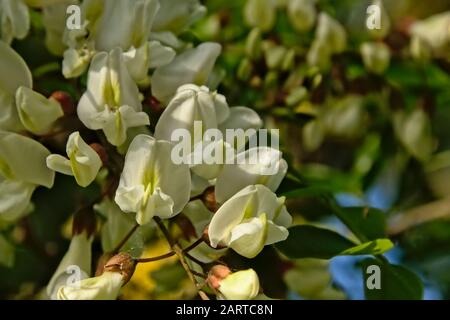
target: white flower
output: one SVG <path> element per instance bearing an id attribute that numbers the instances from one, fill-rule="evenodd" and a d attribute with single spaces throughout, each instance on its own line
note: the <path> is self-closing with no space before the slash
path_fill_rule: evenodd
<path id="1" fill-rule="evenodd" d="M 64 39 L 64 33 L 66 29 L 67 15 L 66 11 L 69 5 L 79 4 L 79 0 L 58 0 L 56 1 L 49 1 L 52 3 L 48 4 L 46 3 L 42 10 L 42 21 L 46 32 L 45 35 L 45 42 L 46 46 L 53 55 L 62 56 L 66 48 L 66 46 L 63 41 Z"/>
<path id="2" fill-rule="evenodd" d="M 59 300 L 113 300 L 117 299 L 121 288 L 124 282 L 123 275 L 116 272 L 104 272 L 101 276 L 84 279 L 74 284 L 61 286 L 57 292 L 56 298 Z"/>
<path id="3" fill-rule="evenodd" d="M 136 218 L 137 222 L 142 225 L 148 223 L 155 216 L 163 218 L 169 218 L 179 213 L 188 202 L 190 197 L 190 176 L 189 167 L 183 164 L 179 165 L 174 164 L 171 160 L 171 156 L 173 145 L 167 141 L 159 141 L 149 136 L 143 135 L 138 135 L 131 144 L 127 153 L 124 167 L 116 194 L 115 201 L 123 211 L 137 213 Z"/>
<path id="4" fill-rule="evenodd" d="M 49 168 L 63 174 L 74 176 L 78 184 L 83 187 L 86 187 L 94 181 L 102 165 L 102 161 L 96 151 L 86 144 L 78 132 L 74 132 L 69 137 L 66 147 L 66 152 L 69 159 L 66 158 L 60 155 L 49 155 L 46 162 L 48 167 Z"/>
<path id="5" fill-rule="evenodd" d="M 264 246 L 285 240 L 288 235 L 287 227 L 291 224 L 292 220 L 284 205 L 285 198 L 277 198 L 275 194 L 266 187 L 262 185 L 252 185 L 245 188 L 224 203 L 214 215 L 209 226 L 208 232 L 210 241 L 213 247 L 220 245 L 228 246 L 241 255 L 248 258 L 253 258 L 261 252 Z"/>
<path id="6" fill-rule="evenodd" d="M 219 287 L 218 289 L 220 293 L 219 298 L 227 300 L 250 300 L 254 298 L 258 295 L 260 287 L 258 275 L 256 273 L 253 269 L 247 269 L 249 270 L 240 271 L 232 273 L 219 282 Z"/>
<path id="7" fill-rule="evenodd" d="M 310 30 L 313 26 L 315 22 L 317 13 L 315 7 L 315 0 L 290 0 L 287 5 L 287 12 L 289 20 L 292 25 L 296 30 L 300 32 L 304 32 Z"/>
<path id="8" fill-rule="evenodd" d="M 287 172 L 288 164 L 282 157 L 282 153 L 278 150 L 268 147 L 257 147 L 238 153 L 232 164 L 228 164 L 224 165 L 223 169 L 217 178 L 215 190 L 216 202 L 223 203 L 245 187 L 258 184 L 264 185 L 272 191 L 276 191 Z"/>
<path id="9" fill-rule="evenodd" d="M 0 0 L 0 39 L 4 41 L 9 44 L 11 43 L 13 39 L 21 39 L 25 38 L 29 31 L 30 27 L 30 20 L 28 8 L 26 4 L 21 0 Z"/>
<path id="10" fill-rule="evenodd" d="M 221 51 L 221 46 L 216 43 L 202 43 L 202 44 L 195 48 L 187 50 L 178 56 L 169 64 L 156 69 L 152 77 L 152 94 L 160 101 L 167 104 L 175 94 L 178 88 L 185 84 L 205 85 L 214 66 L 215 62 Z"/>
<path id="11" fill-rule="evenodd" d="M 362 44 L 360 49 L 364 64 L 367 69 L 372 72 L 376 74 L 383 74 L 385 70 L 389 67 L 390 61 L 391 56 L 389 47 L 385 44 L 381 42 L 366 42 Z"/>
<path id="12" fill-rule="evenodd" d="M 103 130 L 108 141 L 117 147 L 126 141 L 126 132 L 128 128 L 140 126 L 149 124 L 149 119 L 146 113 L 142 112 L 142 107 L 139 96 L 139 91 L 136 85 L 130 76 L 123 60 L 121 49 L 117 48 L 112 51 L 108 54 L 103 52 L 96 55 L 92 61 L 89 71 L 88 78 L 87 90 L 80 100 L 78 107 L 78 116 L 85 126 L 92 130 Z"/>
<path id="13" fill-rule="evenodd" d="M 16 90 L 21 86 L 32 88 L 32 78 L 31 73 L 23 59 L 11 48 L 0 40 L 0 123 L 0 130 L 16 131 L 23 128 L 20 121 L 15 104 L 15 96 Z"/>
<path id="14" fill-rule="evenodd" d="M 170 31 L 177 34 L 183 31 L 196 21 L 202 18 L 206 13 L 206 8 L 200 4 L 200 0 L 164 0 L 159 2 L 161 6 L 155 18 L 155 19 L 152 31 L 158 32 L 159 31 Z"/>
<path id="15" fill-rule="evenodd" d="M 54 172 L 46 167 L 46 158 L 51 154 L 45 147 L 33 139 L 9 132 L 0 131 L 0 173 L 5 179 L 20 181 L 36 185 L 41 185 L 51 189 L 54 182 Z"/>
<path id="16" fill-rule="evenodd" d="M 101 243 L 103 252 L 112 252 L 130 231 L 136 223 L 134 217 L 125 213 L 119 208 L 115 202 L 109 199 L 106 199 L 100 203 L 94 206 L 94 209 L 100 213 L 106 220 L 101 229 Z M 137 256 L 141 254 L 141 249 L 144 245 L 142 238 L 139 232 L 135 232 L 121 249 L 123 251 L 129 252 L 133 251 L 133 255 Z"/>
<path id="17" fill-rule="evenodd" d="M 88 278 L 91 271 L 91 248 L 93 237 L 89 236 L 86 231 L 73 236 L 68 250 L 61 261 L 57 269 L 50 280 L 46 288 L 46 292 L 49 298 L 56 299 L 58 291 L 61 287 L 72 284 L 74 283 L 68 283 L 72 279 L 76 279 L 78 281 Z M 75 278 L 79 275 L 79 279 Z"/>
<path id="18" fill-rule="evenodd" d="M 61 105 L 56 100 L 47 98 L 31 89 L 21 86 L 16 93 L 16 104 L 20 120 L 26 129 L 31 132 L 38 135 L 48 133 L 51 129 L 55 121 L 64 115 Z"/>

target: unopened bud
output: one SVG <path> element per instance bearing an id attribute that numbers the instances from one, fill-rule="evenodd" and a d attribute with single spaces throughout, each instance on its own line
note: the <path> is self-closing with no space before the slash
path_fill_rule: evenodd
<path id="1" fill-rule="evenodd" d="M 52 99 L 58 102 L 61 106 L 65 115 L 68 116 L 75 114 L 76 108 L 74 102 L 72 98 L 68 93 L 61 91 L 54 91 L 56 92 L 52 93 L 49 99 Z"/>
<path id="2" fill-rule="evenodd" d="M 104 166 L 105 165 L 108 163 L 108 155 L 105 149 L 101 144 L 97 143 L 94 143 L 90 144 L 90 146 L 99 156 Z"/>
<path id="3" fill-rule="evenodd" d="M 136 266 L 136 261 L 127 253 L 122 252 L 114 256 L 106 263 L 104 268 L 104 272 L 113 272 L 120 273 L 123 277 L 123 284 L 126 284 L 130 280 L 134 273 Z"/>
<path id="4" fill-rule="evenodd" d="M 223 265 L 216 265 L 209 271 L 207 279 L 207 282 L 210 287 L 217 290 L 220 286 L 220 282 L 226 278 L 227 276 L 231 274 L 231 271 L 227 266 Z"/>

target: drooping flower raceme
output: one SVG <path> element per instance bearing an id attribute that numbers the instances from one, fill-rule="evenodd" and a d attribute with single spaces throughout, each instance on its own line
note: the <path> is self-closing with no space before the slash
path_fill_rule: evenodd
<path id="1" fill-rule="evenodd" d="M 137 222 L 142 225 L 148 223 L 155 216 L 163 218 L 169 218 L 179 213 L 188 202 L 190 197 L 191 181 L 190 173 L 188 165 L 183 164 L 179 165 L 174 164 L 170 159 L 173 146 L 170 142 L 157 140 L 149 136 L 143 135 L 137 135 L 131 144 L 126 155 L 124 167 L 116 194 L 115 201 L 124 212 L 128 212 L 137 213 L 136 218 Z"/>
<path id="2" fill-rule="evenodd" d="M 21 122 L 26 129 L 31 132 L 38 135 L 48 133 L 51 129 L 56 120 L 64 115 L 61 105 L 57 101 L 52 98 L 48 99 L 42 95 L 26 87 L 21 86 L 16 92 L 16 105 Z"/>
<path id="3" fill-rule="evenodd" d="M 83 187 L 86 187 L 92 183 L 96 177 L 102 165 L 102 161 L 96 151 L 86 144 L 78 132 L 74 132 L 69 137 L 66 147 L 66 151 L 68 159 L 60 155 L 49 155 L 46 162 L 48 167 L 53 170 L 63 174 L 74 176 L 78 184 Z"/>
<path id="4" fill-rule="evenodd" d="M 22 86 L 30 88 L 32 87 L 32 78 L 30 70 L 23 59 L 11 48 L 0 40 L 0 123 L 0 130 L 16 131 L 23 128 L 19 118 L 15 103 L 15 95 L 18 88 Z"/>
<path id="5" fill-rule="evenodd" d="M 50 152 L 38 142 L 32 139 L 15 133 L 0 131 L 0 175 L 7 179 L 21 181 L 50 188 L 54 185 L 54 172 L 48 169 L 46 165 L 46 159 Z"/>
<path id="6" fill-rule="evenodd" d="M 126 138 L 127 129 L 133 127 L 141 126 L 149 124 L 149 119 L 146 113 L 142 112 L 142 107 L 139 95 L 138 87 L 130 76 L 123 60 L 121 48 L 117 48 L 108 53 L 103 52 L 96 55 L 92 61 L 88 76 L 87 90 L 80 100 L 77 111 L 80 119 L 86 127 L 92 130 L 103 130 L 108 141 L 113 145 L 118 146 L 125 142 Z"/>
<path id="7" fill-rule="evenodd" d="M 287 227 L 291 225 L 292 220 L 284 204 L 285 198 L 279 198 L 269 189 L 262 185 L 252 185 L 243 189 L 224 203 L 214 215 L 209 226 L 208 232 L 211 245 L 216 248 L 219 245 L 227 246 L 246 258 L 253 258 L 260 253 L 264 246 L 285 240 L 288 235 Z"/>

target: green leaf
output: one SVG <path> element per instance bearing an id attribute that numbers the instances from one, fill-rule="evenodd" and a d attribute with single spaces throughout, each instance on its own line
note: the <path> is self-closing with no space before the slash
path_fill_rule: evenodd
<path id="1" fill-rule="evenodd" d="M 365 293 L 366 299 L 375 300 L 419 300 L 423 298 L 423 285 L 419 277 L 413 272 L 402 266 L 390 264 L 382 261 L 370 258 L 363 261 L 363 272 Z M 380 273 L 380 285 L 379 289 L 375 288 L 369 290 L 369 285 L 373 283 L 377 271 L 369 272 L 367 268 L 370 266 L 378 266 Z"/>
<path id="2" fill-rule="evenodd" d="M 372 240 L 386 237 L 386 217 L 385 213 L 375 208 L 353 207 L 339 209 L 338 217 L 339 217 L 357 237 L 363 241 L 368 240 Z"/>
<path id="3" fill-rule="evenodd" d="M 378 255 L 390 250 L 393 246 L 392 242 L 388 239 L 379 239 L 358 245 L 348 239 L 333 231 L 309 225 L 300 225 L 289 228 L 289 236 L 286 241 L 277 244 L 276 247 L 284 254 L 292 259 L 307 258 L 330 259 L 335 256 L 342 255 L 368 255 L 366 254 Z"/>

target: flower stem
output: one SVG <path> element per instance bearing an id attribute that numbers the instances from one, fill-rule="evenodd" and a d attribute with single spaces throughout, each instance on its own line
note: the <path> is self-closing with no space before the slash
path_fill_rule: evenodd
<path id="1" fill-rule="evenodd" d="M 176 252 L 172 251 L 168 253 L 166 253 L 166 254 L 154 257 L 146 258 L 142 258 L 136 259 L 134 260 L 138 263 L 144 263 L 157 261 L 165 259 L 171 257 L 175 255 L 175 253 Z"/>
<path id="2" fill-rule="evenodd" d="M 202 238 L 200 238 L 186 248 L 184 249 L 183 250 L 184 253 L 188 253 L 189 252 L 198 246 L 205 241 L 204 240 L 203 238 Z"/>

